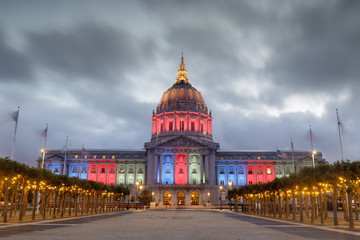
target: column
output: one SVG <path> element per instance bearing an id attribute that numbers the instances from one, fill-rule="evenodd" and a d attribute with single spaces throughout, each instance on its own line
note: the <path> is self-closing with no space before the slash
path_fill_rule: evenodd
<path id="1" fill-rule="evenodd" d="M 128 164 L 124 163 L 125 167 L 124 169 L 125 173 L 125 177 L 124 182 L 125 185 L 128 185 L 127 173 L 128 169 L 127 171 L 127 165 Z"/>
<path id="2" fill-rule="evenodd" d="M 209 179 L 210 181 L 209 176 L 209 159 L 208 155 L 205 155 L 205 184 L 209 184 Z"/>
<path id="3" fill-rule="evenodd" d="M 204 167 L 203 164 L 203 155 L 200 155 L 200 184 L 203 184 L 203 170 L 204 172 L 203 167 Z"/>
<path id="4" fill-rule="evenodd" d="M 162 181 L 162 171 L 163 159 L 163 155 L 161 154 L 160 156 L 156 155 L 156 159 L 157 158 L 159 157 L 160 159 L 159 174 L 159 183 L 162 184 L 163 184 Z"/>

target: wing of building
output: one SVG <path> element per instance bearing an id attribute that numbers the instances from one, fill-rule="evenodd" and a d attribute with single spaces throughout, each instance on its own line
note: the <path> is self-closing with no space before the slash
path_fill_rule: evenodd
<path id="1" fill-rule="evenodd" d="M 154 201 L 159 207 L 170 204 L 174 206 L 202 206 L 208 204 L 217 204 L 224 199 L 225 191 L 230 188 L 248 184 L 264 183 L 272 181 L 276 178 L 287 176 L 305 166 L 311 166 L 314 162 L 323 162 L 322 154 L 318 152 L 315 156 L 310 152 L 298 152 L 260 151 L 219 151 L 219 144 L 213 141 L 212 132 L 212 117 L 206 105 L 202 94 L 190 84 L 182 55 L 180 65 L 175 83 L 163 93 L 160 102 L 152 116 L 152 133 L 151 140 L 145 143 L 145 150 L 120 150 L 84 149 L 58 150 L 46 150 L 45 167 L 55 173 L 101 182 L 107 184 L 119 184 L 128 186 L 138 192 L 137 186 L 141 185 L 151 193 Z"/>

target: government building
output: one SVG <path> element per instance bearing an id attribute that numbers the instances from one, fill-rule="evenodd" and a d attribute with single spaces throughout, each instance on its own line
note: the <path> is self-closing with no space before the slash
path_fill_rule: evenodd
<path id="1" fill-rule="evenodd" d="M 250 151 L 232 151 L 220 150 L 219 143 L 213 142 L 212 129 L 212 115 L 207 106 L 201 93 L 190 83 L 182 56 L 175 83 L 163 93 L 159 103 L 151 117 L 152 125 L 150 141 L 144 143 L 144 150 L 115 150 L 104 149 L 98 150 L 82 149 L 57 150 L 47 150 L 45 157 L 45 168 L 57 174 L 62 174 L 109 184 L 118 184 L 130 187 L 132 196 L 145 189 L 151 193 L 154 204 L 158 207 L 163 207 L 169 205 L 173 207 L 202 207 L 208 205 L 218 205 L 225 200 L 226 190 L 247 184 L 266 183 L 300 170 L 303 166 L 312 166 L 313 162 L 319 162 L 323 161 L 321 152 L 314 155 L 310 152 Z"/>

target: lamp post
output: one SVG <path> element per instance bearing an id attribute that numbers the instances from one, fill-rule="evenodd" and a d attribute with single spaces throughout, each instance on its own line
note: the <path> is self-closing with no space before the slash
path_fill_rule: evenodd
<path id="1" fill-rule="evenodd" d="M 316 151 L 312 151 L 312 164 L 314 169 L 315 167 L 315 158 L 314 157 L 317 152 Z"/>
<path id="2" fill-rule="evenodd" d="M 231 196 L 229 200 L 230 200 L 230 212 L 232 209 L 232 205 Z M 231 190 L 232 184 L 232 182 L 230 181 L 228 182 L 229 186 L 230 191 Z"/>
<path id="3" fill-rule="evenodd" d="M 43 170 L 44 166 L 44 162 L 45 154 L 46 153 L 45 149 L 41 149 L 42 157 L 41 167 Z"/>
<path id="4" fill-rule="evenodd" d="M 219 188 L 220 188 L 220 210 L 222 210 L 222 193 L 223 187 L 221 184 Z"/>
<path id="5" fill-rule="evenodd" d="M 135 209 L 137 210 L 137 205 L 138 193 L 138 189 L 139 183 L 137 180 L 136 185 L 136 192 L 135 205 L 136 205 Z"/>
<path id="6" fill-rule="evenodd" d="M 154 192 L 152 192 L 152 197 L 151 202 L 153 202 L 154 196 Z"/>

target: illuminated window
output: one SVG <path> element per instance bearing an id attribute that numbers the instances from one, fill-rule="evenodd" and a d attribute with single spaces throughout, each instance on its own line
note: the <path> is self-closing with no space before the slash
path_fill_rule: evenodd
<path id="1" fill-rule="evenodd" d="M 276 169 L 276 174 L 282 174 L 281 168 L 279 167 L 277 168 Z"/>
<path id="2" fill-rule="evenodd" d="M 166 173 L 170 173 L 170 169 L 168 167 L 166 170 Z"/>
<path id="3" fill-rule="evenodd" d="M 96 173 L 96 167 L 92 167 L 91 172 L 92 173 Z"/>
<path id="4" fill-rule="evenodd" d="M 120 168 L 119 173 L 124 173 L 124 171 L 125 173 L 124 168 Z"/>
<path id="5" fill-rule="evenodd" d="M 289 174 L 291 173 L 291 167 L 287 166 L 286 167 L 286 172 L 284 173 Z"/>
<path id="6" fill-rule="evenodd" d="M 229 174 L 234 174 L 234 169 L 232 168 L 229 169 Z"/>
<path id="7" fill-rule="evenodd" d="M 182 168 L 180 168 L 179 173 L 184 173 Z"/>
<path id="8" fill-rule="evenodd" d="M 101 157 L 104 159 L 106 159 L 106 156 L 104 155 Z"/>
<path id="9" fill-rule="evenodd" d="M 130 169 L 129 167 L 129 172 L 127 173 L 134 173 L 134 169 L 131 167 Z"/>
<path id="10" fill-rule="evenodd" d="M 86 155 L 84 155 L 84 157 L 86 160 L 88 156 Z"/>
<path id="11" fill-rule="evenodd" d="M 220 181 L 220 185 L 224 186 L 224 181 Z"/>
<path id="12" fill-rule="evenodd" d="M 54 171 L 54 173 L 60 172 L 58 171 L 60 170 L 56 167 Z"/>
<path id="13" fill-rule="evenodd" d="M 224 169 L 225 168 L 220 168 L 219 174 L 220 173 L 221 174 L 225 174 Z"/>
<path id="14" fill-rule="evenodd" d="M 253 174 L 253 170 L 254 169 L 250 168 L 249 167 L 248 174 Z"/>
<path id="15" fill-rule="evenodd" d="M 184 121 L 180 121 L 180 131 L 184 131 Z"/>
<path id="16" fill-rule="evenodd" d="M 194 133 L 195 129 L 195 122 L 191 122 L 191 131 L 193 131 Z"/>
<path id="17" fill-rule="evenodd" d="M 112 155 L 112 159 L 115 159 L 115 155 Z"/>
<path id="18" fill-rule="evenodd" d="M 75 155 L 75 159 L 78 159 L 78 155 Z"/>
<path id="19" fill-rule="evenodd" d="M 93 155 L 93 157 L 95 160 L 97 156 L 95 155 Z"/>
<path id="20" fill-rule="evenodd" d="M 83 167 L 82 169 L 82 173 L 86 173 L 86 167 Z"/>
<path id="21" fill-rule="evenodd" d="M 142 168 L 139 168 L 138 173 L 144 173 Z"/>
<path id="22" fill-rule="evenodd" d="M 77 173 L 77 167 L 74 167 L 72 171 L 72 173 Z"/>
<path id="23" fill-rule="evenodd" d="M 169 131 L 173 131 L 173 122 L 169 122 Z"/>
<path id="24" fill-rule="evenodd" d="M 267 168 L 267 174 L 272 174 L 271 168 Z"/>
<path id="25" fill-rule="evenodd" d="M 258 158 L 256 159 L 261 160 L 261 157 L 259 156 L 256 157 Z"/>
<path id="26" fill-rule="evenodd" d="M 137 180 L 137 181 L 139 184 L 139 186 L 142 185 L 142 180 Z"/>

